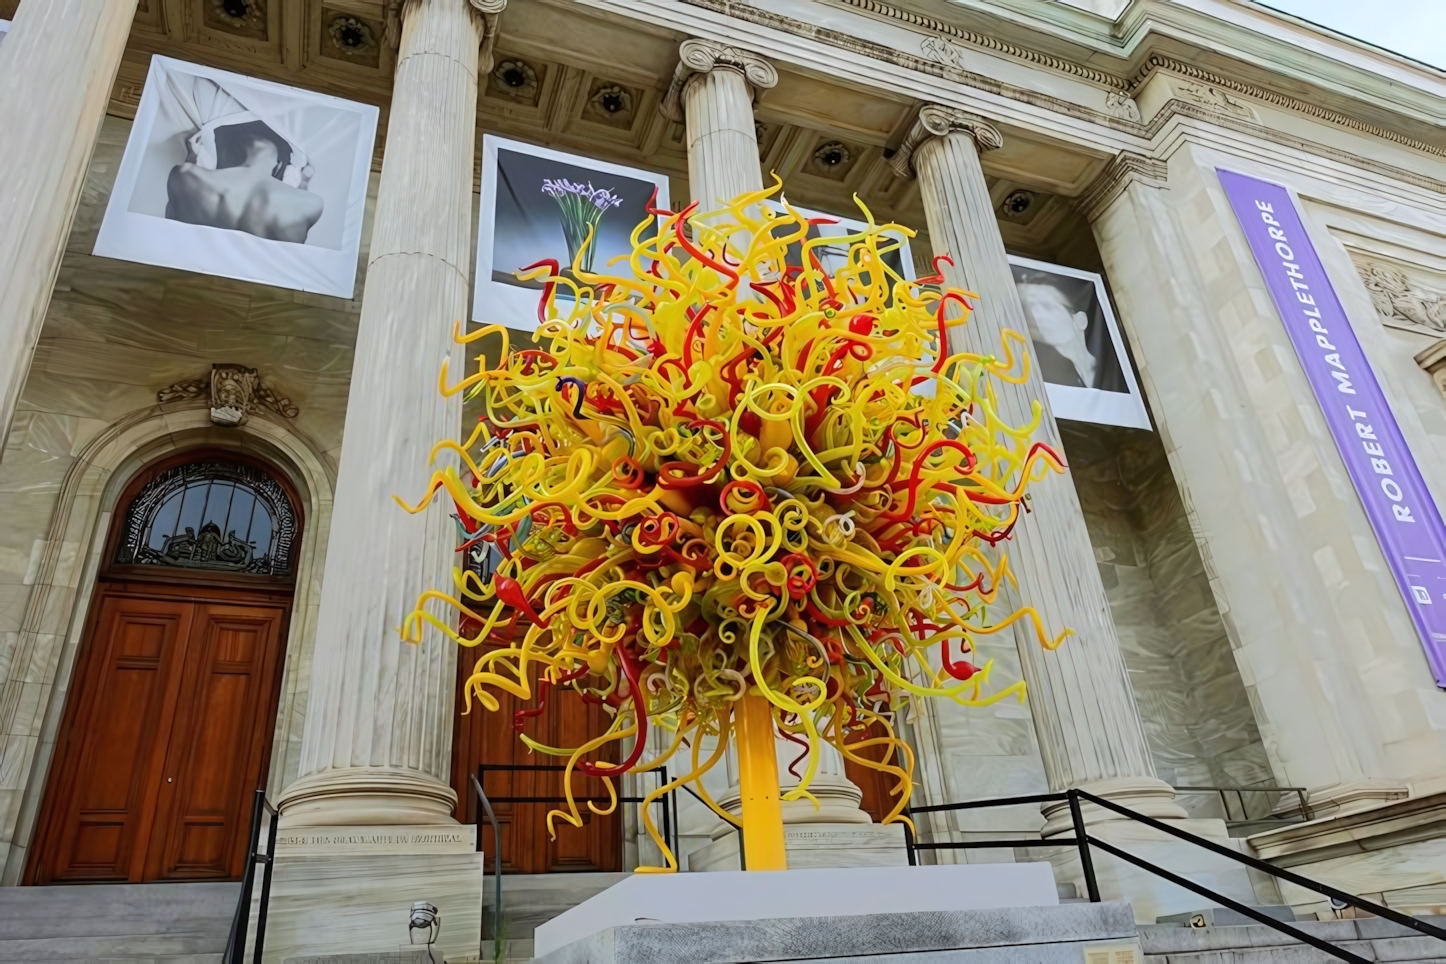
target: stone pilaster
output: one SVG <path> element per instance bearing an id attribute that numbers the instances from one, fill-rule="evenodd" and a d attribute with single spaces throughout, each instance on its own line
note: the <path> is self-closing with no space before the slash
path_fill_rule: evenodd
<path id="1" fill-rule="evenodd" d="M 479 51 L 487 27 L 483 14 L 470 0 L 406 0 L 338 477 L 318 624 L 300 778 L 282 795 L 283 825 L 290 827 L 451 823 L 455 797 L 449 783 L 456 646 L 430 632 L 419 645 L 402 641 L 397 630 L 424 588 L 448 585 L 455 546 L 454 524 L 440 503 L 416 517 L 402 511 L 391 497 L 421 498 L 432 475 L 427 456 L 436 439 L 455 436 L 460 427 L 460 399 L 443 399 L 436 390 L 437 369 L 445 358 L 459 372 L 464 356 L 452 340 L 453 325 L 466 318 Z"/>
<path id="2" fill-rule="evenodd" d="M 1070 627 L 1075 633 L 1058 651 L 1045 652 L 1030 632 L 1018 634 L 1019 652 L 1046 775 L 1052 792 L 1079 786 L 1156 817 L 1184 817 L 1169 786 L 1157 778 L 1076 492 L 1068 477 L 1050 477 L 1033 490 L 1029 513 L 1023 516 L 1006 548 L 1026 603 L 1038 609 L 1052 629 Z M 981 165 L 980 154 L 1003 145 L 1001 133 L 984 120 L 951 108 L 924 106 L 917 123 L 892 161 L 899 172 L 918 174 L 933 252 L 951 256 L 954 266 L 943 265 L 947 285 L 979 293 L 978 309 L 966 326 L 952 330 L 951 349 L 998 353 L 1002 329 L 1028 332 Z M 1059 434 L 1048 405 L 1044 384 L 1035 366 L 1026 385 L 997 384 L 1001 417 L 1017 425 L 1029 421 L 1032 401 L 1044 402 L 1045 415 L 1039 436 L 1058 442 Z M 1068 815 L 1063 806 L 1046 808 L 1046 836 L 1068 829 Z"/>
<path id="3" fill-rule="evenodd" d="M 0 124 L 7 146 L 4 177 L 0 179 L 0 452 L 4 446 L 44 319 L 93 150 L 136 9 L 136 0 L 49 0 L 22 5 L 0 51 Z"/>

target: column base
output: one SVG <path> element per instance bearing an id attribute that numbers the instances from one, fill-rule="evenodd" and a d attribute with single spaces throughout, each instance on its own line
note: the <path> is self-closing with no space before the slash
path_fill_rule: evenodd
<path id="1" fill-rule="evenodd" d="M 1171 786 L 1156 778 L 1138 777 L 1126 777 L 1106 780 L 1080 786 L 1080 789 L 1149 817 L 1160 820 L 1185 820 L 1190 815 L 1174 801 L 1175 791 Z M 1062 835 L 1073 835 L 1073 826 L 1067 802 L 1046 803 L 1041 809 L 1047 821 L 1040 834 L 1045 838 Z M 1082 816 L 1086 824 L 1092 827 L 1108 822 L 1129 820 L 1125 817 L 1083 800 L 1081 804 Z"/>
<path id="2" fill-rule="evenodd" d="M 1260 882 L 1269 890 L 1258 892 L 1252 872 L 1244 865 L 1132 821 L 1112 820 L 1107 823 L 1090 825 L 1089 834 L 1246 905 L 1278 904 L 1280 900 L 1267 877 Z M 1160 917 L 1203 910 L 1213 904 L 1209 900 L 1094 847 L 1091 856 L 1102 900 L 1130 902 L 1138 923 L 1153 924 Z M 1059 850 L 1048 858 L 1059 882 L 1072 882 L 1079 898 L 1088 893 L 1077 849 Z M 1241 849 L 1241 841 L 1229 837 L 1223 820 L 1215 819 L 1172 820 L 1170 825 L 1232 849 Z"/>
<path id="3" fill-rule="evenodd" d="M 782 820 L 785 825 L 812 824 L 872 824 L 872 817 L 860 808 L 862 791 L 852 782 L 827 775 L 819 775 L 808 789 L 818 799 L 818 806 L 806 798 L 782 802 Z M 735 814 L 740 812 L 740 789 L 734 785 L 718 799 L 719 806 Z M 715 839 L 728 832 L 728 826 L 720 826 L 714 833 Z M 780 792 L 787 793 L 796 783 L 782 786 Z"/>
<path id="4" fill-rule="evenodd" d="M 278 826 L 283 831 L 309 827 L 348 828 L 391 826 L 458 826 L 452 815 L 457 803 L 456 792 L 436 779 L 416 771 L 393 768 L 348 768 L 323 771 L 302 777 L 288 786 L 277 803 L 280 814 Z"/>

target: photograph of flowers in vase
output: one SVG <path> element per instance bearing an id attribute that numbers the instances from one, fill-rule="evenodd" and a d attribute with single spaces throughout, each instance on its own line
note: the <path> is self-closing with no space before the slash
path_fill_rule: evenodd
<path id="1" fill-rule="evenodd" d="M 550 259 L 557 262 L 563 275 L 572 277 L 574 265 L 586 272 L 603 271 L 610 259 L 632 251 L 631 232 L 648 217 L 647 204 L 657 190 L 659 207 L 667 208 L 669 191 L 666 176 L 489 135 L 484 137 L 481 208 L 478 221 L 477 276 L 472 320 L 529 331 L 536 327 L 537 300 L 541 282 L 518 279 L 518 270 Z"/>

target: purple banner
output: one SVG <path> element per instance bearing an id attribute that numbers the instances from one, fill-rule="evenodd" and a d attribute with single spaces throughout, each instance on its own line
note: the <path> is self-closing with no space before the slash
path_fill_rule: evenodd
<path id="1" fill-rule="evenodd" d="M 1218 174 L 1247 238 L 1420 637 L 1437 685 L 1446 689 L 1446 527 L 1307 233 L 1288 190 L 1279 185 L 1221 169 Z"/>

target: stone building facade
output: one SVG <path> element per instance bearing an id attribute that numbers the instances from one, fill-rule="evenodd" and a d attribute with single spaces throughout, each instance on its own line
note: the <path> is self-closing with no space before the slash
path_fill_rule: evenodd
<path id="1" fill-rule="evenodd" d="M 232 459 L 274 475 L 298 518 L 275 648 L 248 706 L 261 730 L 258 777 L 281 810 L 281 854 L 269 942 L 276 955 L 401 944 L 365 911 L 416 893 L 470 918 L 481 888 L 472 803 L 458 797 L 453 749 L 457 653 L 440 637 L 410 647 L 394 631 L 421 586 L 445 583 L 455 542 L 442 507 L 418 519 L 395 510 L 392 494 L 423 492 L 431 440 L 456 433 L 465 413 L 431 391 L 470 300 L 483 132 L 666 173 L 675 199 L 719 200 L 779 176 L 794 203 L 847 216 L 857 195 L 876 216 L 915 228 L 915 261 L 951 254 L 948 282 L 982 293 L 978 331 L 1025 327 L 1006 252 L 1104 274 L 1154 423 L 1151 431 L 1049 421 L 1073 468 L 1043 490 L 1011 553 L 1036 605 L 1079 635 L 1055 654 L 1000 641 L 991 655 L 1029 681 L 1030 701 L 978 710 L 934 706 L 911 721 L 921 802 L 934 803 L 1080 787 L 1413 914 L 1446 909 L 1446 707 L 1412 621 L 1216 172 L 1222 167 L 1286 186 L 1438 505 L 1446 492 L 1446 74 L 1241 0 L 28 0 L 0 0 L 14 27 L 0 44 L 0 127 L 10 145 L 0 196 L 0 828 L 0 884 L 41 882 L 48 814 L 79 726 L 112 726 L 72 704 L 116 579 L 112 542 L 142 482 L 168 466 Z M 91 254 L 153 53 L 376 104 L 382 110 L 354 298 L 339 299 L 100 258 Z M 1243 900 L 1330 912 L 1316 895 L 1285 891 L 1094 813 L 1097 831 Z M 934 841 L 1060 833 L 1062 814 L 1025 806 L 920 824 Z M 810 827 L 823 865 L 892 845 L 858 820 L 859 792 L 835 766 L 839 814 Z M 1198 907 L 1198 898 L 1109 864 L 1103 885 L 1146 918 Z M 683 808 L 684 850 L 719 846 L 704 812 Z M 1045 848 L 1063 883 L 1080 878 L 1068 855 Z M 135 853 L 116 880 L 156 879 Z M 649 856 L 632 834 L 614 871 Z M 1026 859 L 1030 852 L 981 850 L 968 860 Z"/>

